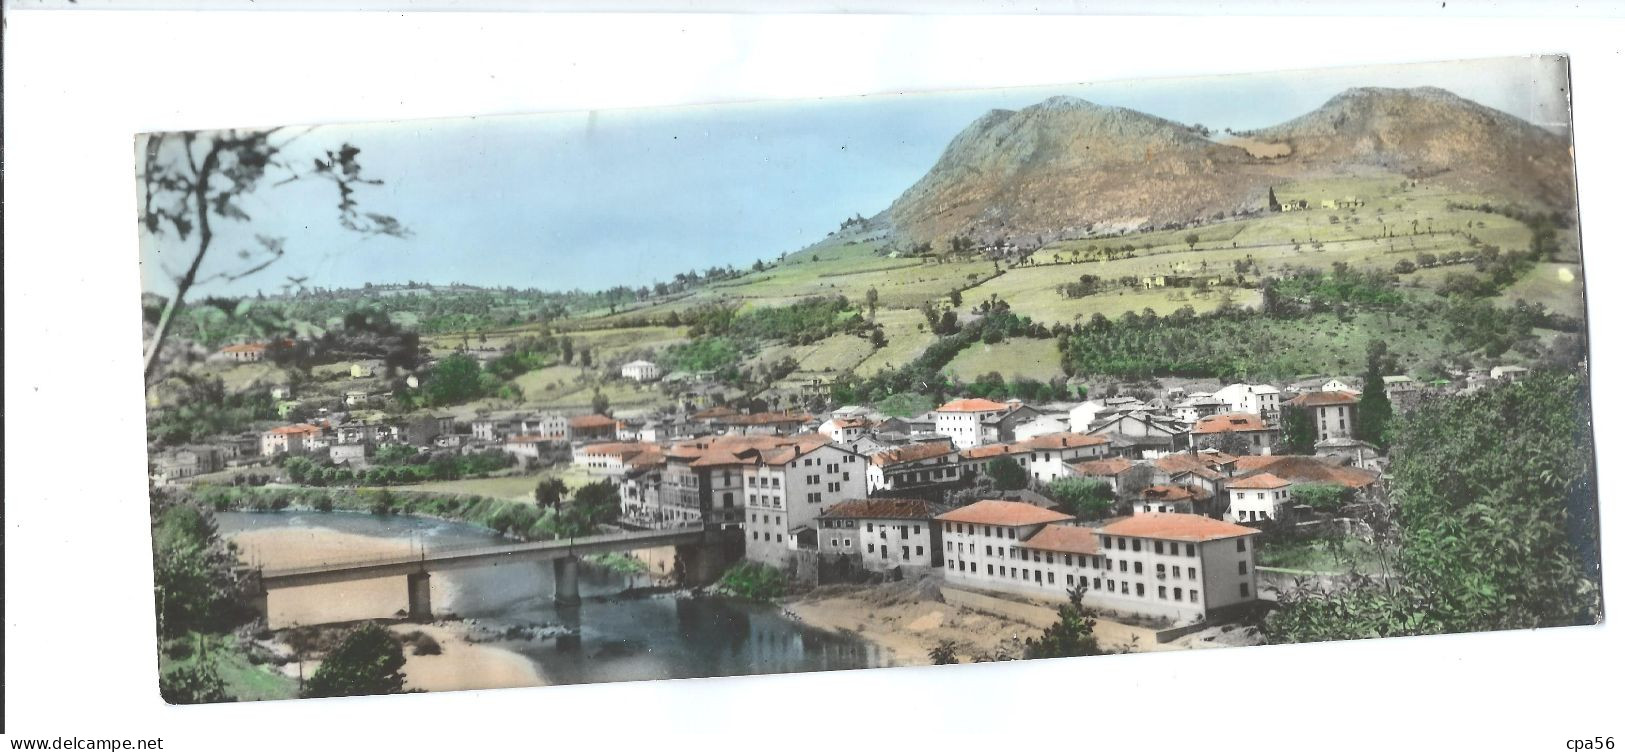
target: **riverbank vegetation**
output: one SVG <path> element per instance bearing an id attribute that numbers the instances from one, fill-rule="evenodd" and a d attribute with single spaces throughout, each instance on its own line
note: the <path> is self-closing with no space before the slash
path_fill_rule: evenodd
<path id="1" fill-rule="evenodd" d="M 516 500 L 479 496 L 424 493 L 393 489 L 285 487 L 199 486 L 182 493 L 206 507 L 219 511 L 278 511 L 295 507 L 322 512 L 345 511 L 383 515 L 396 514 L 417 515 L 478 525 L 520 540 L 549 540 L 590 535 L 619 515 L 619 494 L 608 480 L 581 486 L 568 498 L 547 506 Z"/>
<path id="2" fill-rule="evenodd" d="M 717 582 L 717 590 L 724 594 L 745 599 L 766 601 L 781 597 L 786 592 L 786 584 L 783 574 L 774 567 L 759 563 L 747 561 L 741 561 L 728 568 Z"/>
<path id="3" fill-rule="evenodd" d="M 483 477 L 512 467 L 516 462 L 514 456 L 496 449 L 469 454 L 434 455 L 403 445 L 387 445 L 380 447 L 368 468 L 354 468 L 317 462 L 305 457 L 291 456 L 283 460 L 283 468 L 292 483 L 318 487 L 356 485 L 382 486 L 458 480 L 469 477 Z"/>
<path id="4" fill-rule="evenodd" d="M 256 616 L 246 605 L 244 594 L 251 585 L 237 577 L 235 549 L 220 537 L 211 511 L 182 497 L 155 491 L 151 496 L 155 604 L 158 622 L 159 690 L 166 703 L 185 704 L 292 697 L 288 680 L 254 659 L 233 630 Z"/>

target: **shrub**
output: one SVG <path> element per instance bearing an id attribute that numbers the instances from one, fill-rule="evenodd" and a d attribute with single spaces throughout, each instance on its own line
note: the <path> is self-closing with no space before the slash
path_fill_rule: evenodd
<path id="1" fill-rule="evenodd" d="M 719 591 L 732 596 L 753 600 L 769 600 L 782 596 L 785 589 L 785 581 L 783 575 L 775 568 L 759 563 L 742 561 L 729 568 L 717 583 Z"/>

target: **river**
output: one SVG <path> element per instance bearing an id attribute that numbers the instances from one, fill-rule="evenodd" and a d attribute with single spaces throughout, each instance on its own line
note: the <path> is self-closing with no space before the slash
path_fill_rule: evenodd
<path id="1" fill-rule="evenodd" d="M 885 650 L 854 637 L 822 631 L 786 618 L 775 606 L 717 598 L 690 598 L 671 595 L 615 597 L 630 586 L 648 585 L 647 577 L 626 575 L 583 562 L 580 575 L 582 606 L 563 609 L 552 604 L 552 564 L 531 562 L 433 573 L 431 580 L 435 613 L 451 613 L 499 630 L 510 626 L 561 625 L 575 629 L 579 637 L 503 641 L 491 644 L 529 658 L 547 684 L 680 678 L 849 669 L 892 665 Z M 220 533 L 240 544 L 245 560 L 275 567 L 469 546 L 499 540 L 491 531 L 474 526 L 421 518 L 334 512 L 217 513 Z M 406 608 L 405 578 L 387 578 L 374 581 L 279 590 L 270 595 L 271 626 L 395 616 Z M 651 550 L 640 557 L 658 561 L 664 552 Z"/>

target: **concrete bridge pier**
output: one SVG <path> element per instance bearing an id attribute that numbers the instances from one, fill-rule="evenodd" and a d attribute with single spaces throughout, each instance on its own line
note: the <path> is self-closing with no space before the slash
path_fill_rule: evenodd
<path id="1" fill-rule="evenodd" d="M 555 604 L 562 606 L 578 606 L 581 602 L 579 586 L 579 560 L 575 555 L 553 560 L 555 589 Z"/>
<path id="2" fill-rule="evenodd" d="M 426 572 L 416 572 L 407 574 L 408 606 L 408 618 L 415 622 L 427 622 L 432 620 L 430 573 Z"/>

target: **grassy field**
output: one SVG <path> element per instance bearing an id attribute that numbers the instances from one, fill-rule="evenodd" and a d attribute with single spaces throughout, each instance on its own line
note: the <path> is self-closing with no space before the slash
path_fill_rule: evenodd
<path id="1" fill-rule="evenodd" d="M 887 339 L 886 346 L 875 351 L 852 368 L 858 375 L 869 376 L 888 366 L 900 367 L 914 360 L 935 340 L 935 336 L 929 329 L 924 314 L 917 309 L 880 309 L 877 313 L 876 320 L 884 329 Z"/>
<path id="2" fill-rule="evenodd" d="M 294 698 L 298 691 L 297 680 L 280 673 L 268 664 L 253 664 L 234 635 L 200 635 L 194 634 L 184 639 L 190 641 L 192 653 L 179 659 L 164 656 L 159 671 L 166 673 L 196 664 L 200 657 L 198 639 L 207 641 L 207 654 L 212 661 L 228 695 L 239 701 L 277 700 Z"/>
<path id="3" fill-rule="evenodd" d="M 954 358 L 944 370 L 946 374 L 968 381 L 988 372 L 998 372 L 1007 380 L 1019 377 L 1025 377 L 1043 381 L 1062 374 L 1060 354 L 1056 340 L 1018 338 L 991 345 L 979 343 L 971 345 Z"/>
<path id="4" fill-rule="evenodd" d="M 1204 289 L 1160 288 L 1147 289 L 1114 287 L 1105 293 L 1077 298 L 1068 298 L 1055 287 L 1069 279 L 1058 278 L 1057 270 L 1051 266 L 1012 270 L 990 282 L 966 291 L 963 304 L 957 311 L 962 318 L 975 306 L 994 296 L 1009 303 L 1014 312 L 1031 317 L 1034 321 L 1047 324 L 1069 324 L 1085 321 L 1097 312 L 1114 319 L 1129 311 L 1140 312 L 1149 307 L 1164 316 L 1188 304 L 1201 313 L 1219 307 L 1227 289 L 1236 305 L 1255 306 L 1260 298 L 1256 289 L 1220 288 L 1216 290 Z M 1079 264 L 1067 268 L 1105 266 L 1101 264 Z"/>
<path id="5" fill-rule="evenodd" d="M 1539 263 L 1526 275 L 1503 292 L 1501 298 L 1509 304 L 1521 299 L 1529 303 L 1541 303 L 1549 310 L 1571 316 L 1579 317 L 1585 315 L 1585 305 L 1578 265 L 1562 263 Z"/>
<path id="6" fill-rule="evenodd" d="M 544 478 L 555 477 L 563 480 L 572 491 L 595 480 L 587 474 L 586 470 L 572 464 L 566 464 L 535 473 L 484 478 L 471 478 L 449 481 L 432 481 L 427 483 L 392 486 L 392 489 L 422 492 L 475 495 L 515 501 L 531 501 L 538 482 Z"/>

